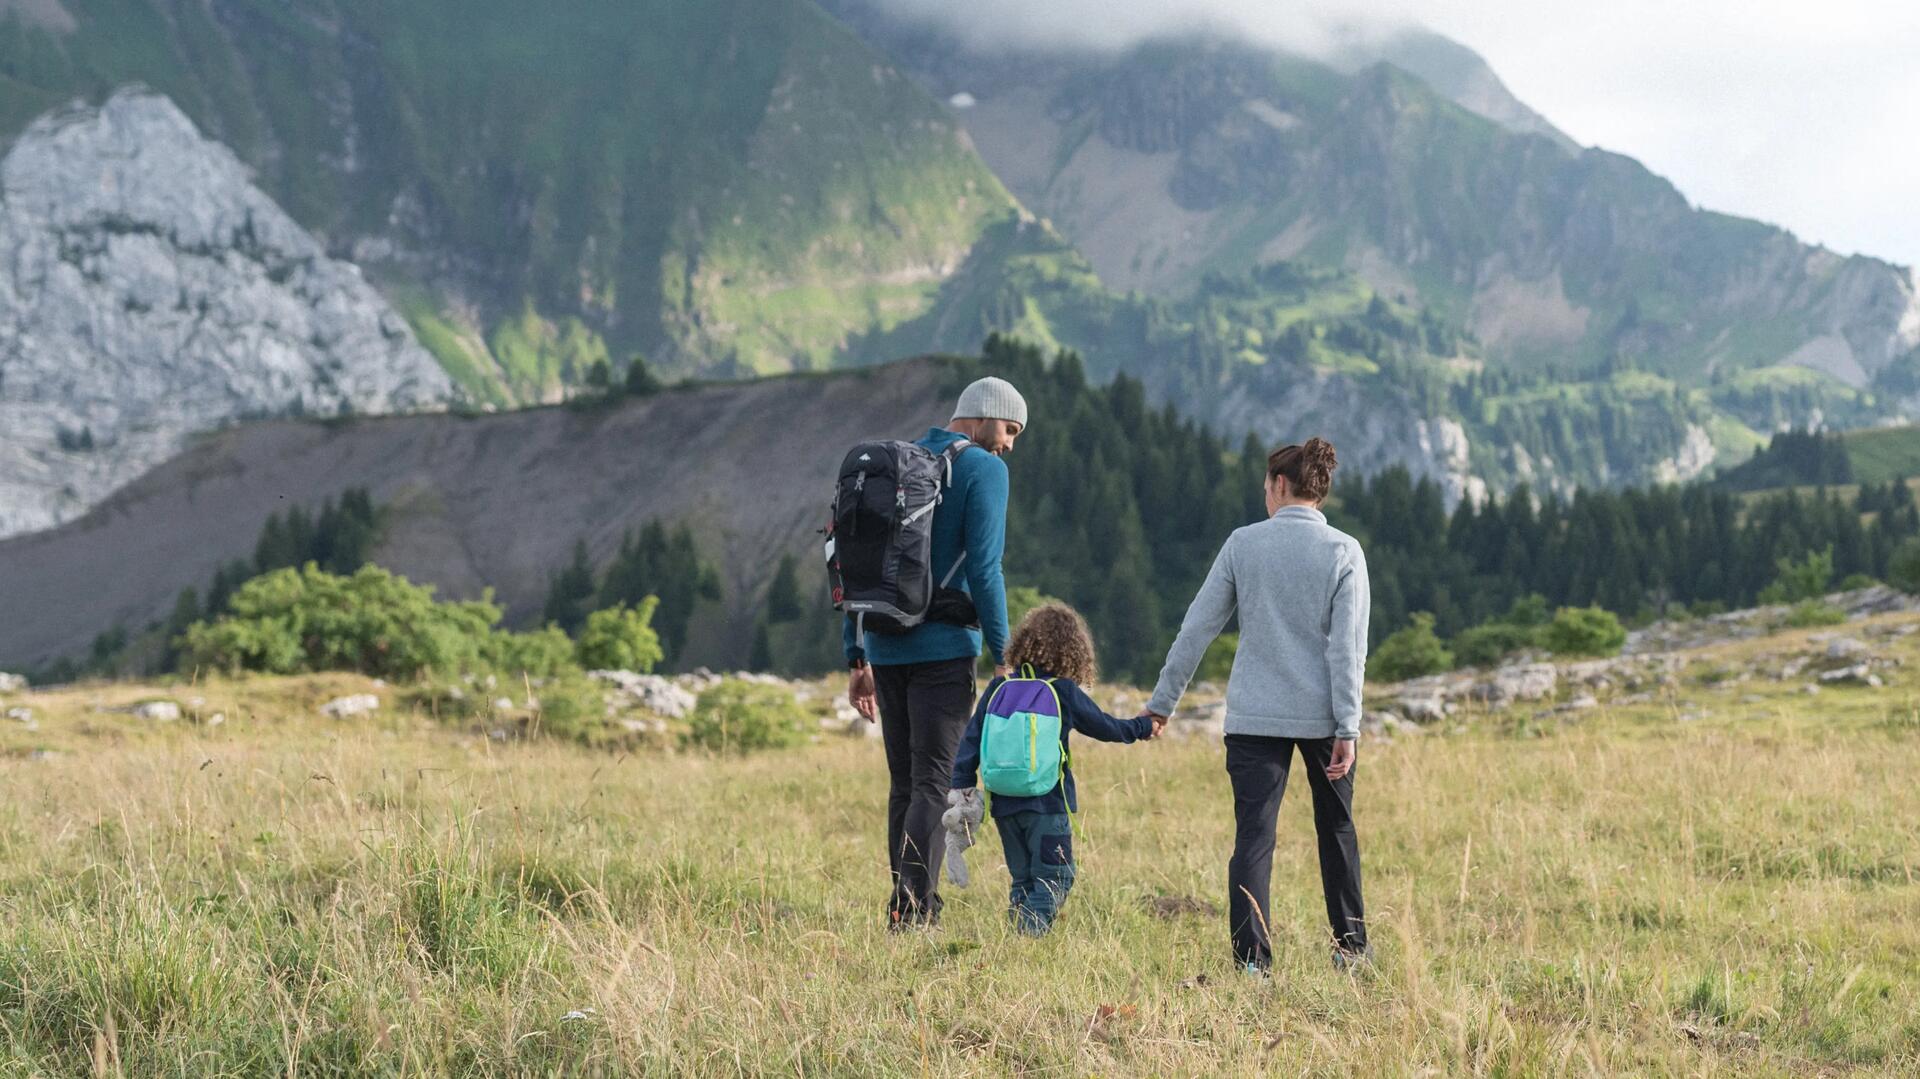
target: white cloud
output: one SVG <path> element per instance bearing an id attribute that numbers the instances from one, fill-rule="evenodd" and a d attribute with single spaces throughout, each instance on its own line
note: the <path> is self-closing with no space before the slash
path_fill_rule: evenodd
<path id="1" fill-rule="evenodd" d="M 1480 51 L 1518 97 L 1577 140 L 1633 155 L 1670 179 L 1697 205 L 1779 223 L 1812 242 L 1920 265 L 1920 4 L 1862 0 L 1786 3 L 1775 0 L 1613 0 L 1607 4 L 1480 0 L 1310 0 L 1299 4 L 1268 0 L 970 0 L 885 0 L 894 9 L 947 22 L 986 44 L 1070 42 L 1111 49 L 1153 34 L 1213 24 L 1301 51 L 1322 51 L 1340 26 L 1378 32 L 1417 22 Z"/>

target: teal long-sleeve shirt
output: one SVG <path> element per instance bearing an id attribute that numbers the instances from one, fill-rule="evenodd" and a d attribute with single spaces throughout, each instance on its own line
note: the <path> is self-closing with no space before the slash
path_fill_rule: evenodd
<path id="1" fill-rule="evenodd" d="M 863 658 L 874 665 L 896 665 L 980 656 L 983 640 L 997 665 L 1003 661 L 1009 630 L 1002 566 L 1009 487 L 1007 464 L 985 450 L 973 445 L 959 454 L 954 463 L 952 482 L 934 512 L 932 525 L 931 560 L 936 585 L 965 551 L 967 557 L 961 573 L 949 584 L 969 593 L 979 614 L 980 630 L 944 623 L 924 623 L 901 635 L 865 633 L 864 648 L 857 640 L 852 616 L 845 619 L 842 644 L 849 662 Z M 961 435 L 932 427 L 917 443 L 938 455 Z"/>

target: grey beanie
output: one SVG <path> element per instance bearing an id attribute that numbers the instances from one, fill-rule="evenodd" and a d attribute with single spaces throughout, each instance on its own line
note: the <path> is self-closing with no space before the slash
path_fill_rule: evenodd
<path id="1" fill-rule="evenodd" d="M 979 379 L 969 385 L 960 395 L 952 419 L 968 418 L 997 419 L 1015 422 L 1023 428 L 1027 425 L 1027 405 L 1020 393 L 1008 381 L 992 376 Z"/>

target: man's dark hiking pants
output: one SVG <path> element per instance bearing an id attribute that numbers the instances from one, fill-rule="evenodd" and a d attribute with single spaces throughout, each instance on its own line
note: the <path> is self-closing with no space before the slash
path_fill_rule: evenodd
<path id="1" fill-rule="evenodd" d="M 958 744 L 975 702 L 974 660 L 969 658 L 896 665 L 875 665 L 873 669 L 890 778 L 888 843 L 893 889 L 888 911 L 897 923 L 933 922 L 939 914 L 938 876 L 945 847 L 940 827 Z"/>
<path id="2" fill-rule="evenodd" d="M 1227 769 L 1233 790 L 1236 826 L 1235 845 L 1229 865 L 1229 903 L 1232 943 L 1236 960 L 1265 969 L 1271 965 L 1271 913 L 1269 897 L 1277 818 L 1295 748 L 1301 752 L 1311 790 L 1325 903 L 1334 942 L 1343 949 L 1359 952 L 1367 946 L 1362 900 L 1359 851 L 1351 811 L 1353 770 L 1336 782 L 1328 780 L 1324 770 L 1330 761 L 1335 740 L 1227 735 L 1225 739 Z"/>

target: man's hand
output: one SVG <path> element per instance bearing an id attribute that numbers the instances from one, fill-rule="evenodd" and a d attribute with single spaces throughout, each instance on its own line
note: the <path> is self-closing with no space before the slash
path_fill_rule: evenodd
<path id="1" fill-rule="evenodd" d="M 1011 678 L 1012 668 L 1005 664 L 997 664 L 994 669 L 994 677 L 1001 679 Z"/>
<path id="2" fill-rule="evenodd" d="M 870 723 L 874 722 L 877 709 L 877 701 L 874 676 L 870 665 L 864 665 L 851 671 L 848 695 L 849 701 L 858 713 Z"/>
<path id="3" fill-rule="evenodd" d="M 1355 763 L 1356 751 L 1356 742 L 1352 739 L 1337 739 L 1334 744 L 1331 760 L 1324 772 L 1330 781 L 1336 781 L 1348 775 Z"/>

